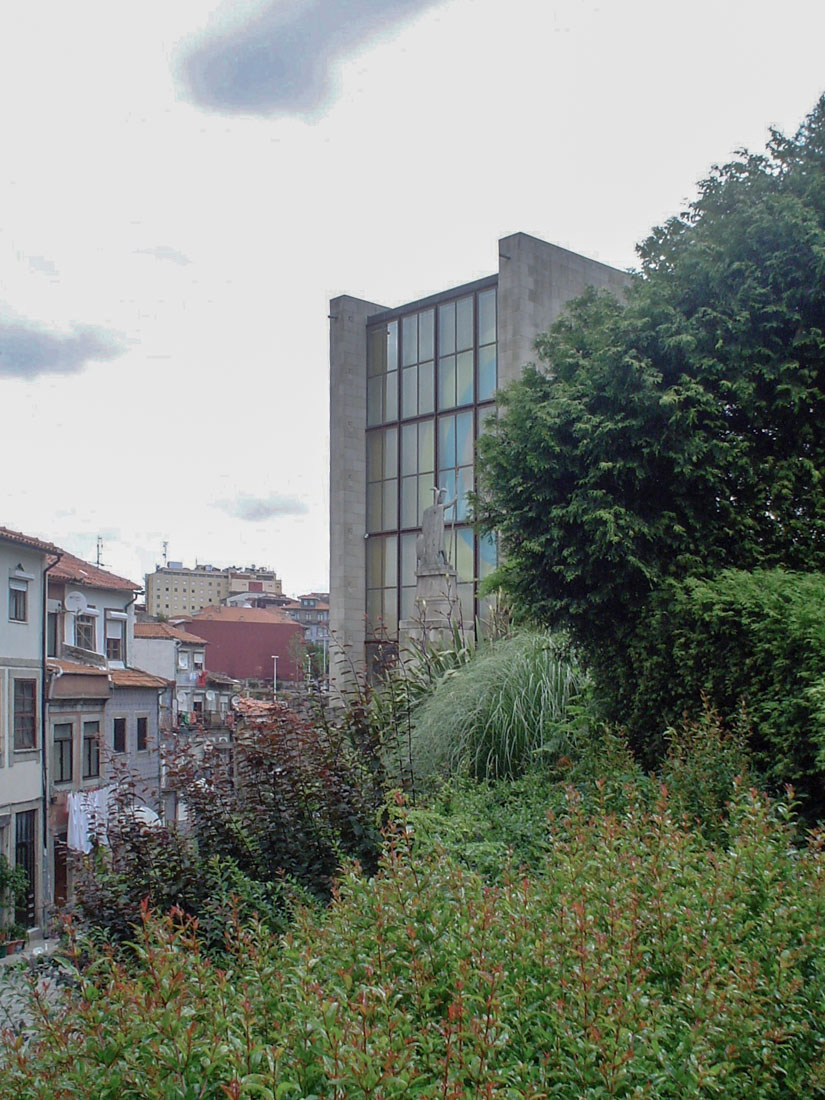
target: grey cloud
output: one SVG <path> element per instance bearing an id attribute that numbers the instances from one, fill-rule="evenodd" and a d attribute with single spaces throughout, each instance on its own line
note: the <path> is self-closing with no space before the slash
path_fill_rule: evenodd
<path id="1" fill-rule="evenodd" d="M 256 497 L 240 494 L 233 499 L 217 501 L 216 506 L 234 518 L 247 521 L 260 521 L 283 516 L 295 516 L 305 514 L 308 510 L 305 503 L 294 497 L 271 494 L 266 497 Z"/>
<path id="2" fill-rule="evenodd" d="M 198 106 L 221 113 L 266 115 L 281 114 L 311 114 L 331 98 L 333 89 L 332 72 L 334 62 L 354 49 L 358 44 L 440 2 L 436 0 L 271 0 L 243 25 L 208 32 L 180 59 L 178 74 L 189 98 Z"/>
<path id="3" fill-rule="evenodd" d="M 137 250 L 137 253 L 151 256 L 161 260 L 171 262 L 180 265 L 187 265 L 191 263 L 190 258 L 178 250 L 168 246 L 161 245 L 156 247 Z"/>
<path id="4" fill-rule="evenodd" d="M 124 352 L 122 344 L 109 332 L 88 326 L 77 326 L 71 334 L 62 334 L 30 322 L 0 320 L 0 378 L 15 378 L 30 380 L 43 375 L 80 373 L 90 361 L 111 360 Z"/>

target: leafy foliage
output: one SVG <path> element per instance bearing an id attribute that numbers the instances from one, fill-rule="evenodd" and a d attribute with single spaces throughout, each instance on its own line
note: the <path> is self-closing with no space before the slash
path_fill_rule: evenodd
<path id="1" fill-rule="evenodd" d="M 74 1096 L 143 1100 L 343 1098 L 548 1097 L 813 1097 L 825 1093 L 825 867 L 821 834 L 798 851 L 789 810 L 741 787 L 734 792 L 727 847 L 716 848 L 674 816 L 664 792 L 652 806 L 633 798 L 623 814 L 586 810 L 574 789 L 561 811 L 547 818 L 544 863 L 536 875 L 506 873 L 493 885 L 462 867 L 447 853 L 402 825 L 372 882 L 354 869 L 345 875 L 331 908 L 305 910 L 280 942 L 259 928 L 229 930 L 227 959 L 219 969 L 201 951 L 196 927 L 179 914 L 159 920 L 147 913 L 136 943 L 137 969 L 127 969 L 113 954 L 99 953 L 56 1013 L 40 998 L 41 1019 L 32 1038 L 5 1036 L 4 1088 L 19 1100 L 51 1100 Z"/>
<path id="2" fill-rule="evenodd" d="M 481 443 L 481 491 L 476 508 L 484 529 L 500 531 L 506 560 L 498 578 L 529 618 L 570 629 L 595 661 L 604 686 L 625 659 L 629 639 L 643 626 L 649 597 L 667 581 L 732 567 L 747 570 L 772 567 L 809 571 L 825 570 L 825 268 L 825 96 L 793 139 L 774 134 L 764 156 L 746 155 L 714 171 L 687 212 L 654 232 L 640 248 L 642 270 L 624 303 L 599 293 L 585 295 L 536 345 L 542 369 L 531 368 L 502 394 L 502 415 Z"/>
<path id="3" fill-rule="evenodd" d="M 791 781 L 806 798 L 808 812 L 823 812 L 822 786 L 825 775 L 825 723 L 820 701 L 825 687 L 825 575 L 799 574 L 776 569 L 747 572 L 728 570 L 711 579 L 689 578 L 685 582 L 664 587 L 651 602 L 651 612 L 629 654 L 631 668 L 625 710 L 638 747 L 651 760 L 658 754 L 660 732 L 686 712 L 695 716 L 700 708 L 700 696 L 704 694 L 730 731 L 742 725 L 742 704 L 747 712 L 747 739 L 756 768 L 777 788 Z"/>
<path id="4" fill-rule="evenodd" d="M 185 803 L 188 816 L 186 828 L 145 826 L 126 814 L 122 815 L 110 850 L 99 849 L 85 862 L 76 893 L 83 917 L 120 942 L 131 937 L 144 900 L 162 913 L 174 906 L 197 918 L 208 946 L 221 948 L 228 918 L 247 922 L 256 915 L 274 929 L 281 929 L 289 900 L 303 894 L 326 901 L 342 859 L 357 858 L 369 872 L 377 867 L 384 802 L 383 774 L 341 730 L 310 721 L 282 708 L 272 721 L 238 729 L 230 759 L 213 747 L 183 746 L 168 764 L 167 779 Z"/>
<path id="5" fill-rule="evenodd" d="M 576 703 L 583 700 L 588 682 L 564 639 L 546 633 L 524 633 L 478 649 L 470 661 L 444 677 L 415 713 L 412 738 L 413 769 L 418 777 L 465 772 L 477 778 L 501 778 L 519 775 L 542 754 L 552 759 L 572 751 L 576 740 Z"/>

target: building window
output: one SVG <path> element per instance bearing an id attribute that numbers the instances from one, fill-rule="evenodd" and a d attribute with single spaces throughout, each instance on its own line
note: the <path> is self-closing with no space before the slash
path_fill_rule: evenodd
<path id="1" fill-rule="evenodd" d="M 455 297 L 441 299 L 434 308 L 412 311 L 393 320 L 392 336 L 387 322 L 378 322 L 367 329 L 367 523 L 366 572 L 367 638 L 380 642 L 394 636 L 398 620 L 416 617 L 416 539 L 425 509 L 433 503 L 433 487 L 445 488 L 447 502 L 456 496 L 456 508 L 449 514 L 445 551 L 457 570 L 458 593 L 465 625 L 489 616 L 488 601 L 476 599 L 475 581 L 490 571 L 489 558 L 495 558 L 495 548 L 472 532 L 467 496 L 474 488 L 475 441 L 484 428 L 485 417 L 493 412 L 497 383 L 497 288 L 489 284 Z M 383 375 L 396 370 L 398 399 L 391 416 L 381 402 Z"/>
<path id="2" fill-rule="evenodd" d="M 398 429 L 394 427 L 368 434 L 367 439 L 367 529 L 371 532 L 397 528 L 398 520 Z"/>
<path id="3" fill-rule="evenodd" d="M 137 717 L 136 734 L 136 747 L 138 752 L 144 752 L 148 751 L 148 718 L 144 716 Z"/>
<path id="4" fill-rule="evenodd" d="M 195 670 L 202 671 L 204 667 L 204 652 L 195 652 L 193 655 L 193 667 Z"/>
<path id="5" fill-rule="evenodd" d="M 27 750 L 36 748 L 36 724 L 37 718 L 36 701 L 37 681 L 17 679 L 14 682 L 14 750 Z"/>
<path id="6" fill-rule="evenodd" d="M 182 650 L 178 652 L 177 669 L 185 670 L 189 668 L 189 653 Z"/>
<path id="7" fill-rule="evenodd" d="M 75 615 L 75 643 L 76 647 L 92 652 L 96 652 L 96 640 L 95 617 L 90 615 L 80 614 Z"/>
<path id="8" fill-rule="evenodd" d="M 47 619 L 47 655 L 51 657 L 58 657 L 58 630 L 59 618 L 57 612 L 48 612 Z"/>
<path id="9" fill-rule="evenodd" d="M 73 728 L 72 723 L 56 723 L 53 728 L 54 753 L 53 760 L 54 783 L 63 783 L 71 781 L 73 777 Z"/>
<path id="10" fill-rule="evenodd" d="M 398 413 L 398 322 L 394 321 L 388 325 L 373 329 L 368 336 L 367 359 L 367 424 L 374 425 L 397 419 Z"/>
<path id="11" fill-rule="evenodd" d="M 37 811 L 33 809 L 15 814 L 15 865 L 25 871 L 27 878 L 27 888 L 23 897 L 16 897 L 15 921 L 28 928 L 35 924 L 35 896 L 34 887 L 35 881 L 36 849 L 35 836 Z"/>
<path id="12" fill-rule="evenodd" d="M 107 618 L 106 623 L 106 656 L 109 661 L 124 662 L 125 638 L 125 622 L 119 619 Z"/>
<path id="13" fill-rule="evenodd" d="M 126 752 L 126 721 L 125 717 L 117 717 L 113 719 L 113 752 L 121 754 Z"/>
<path id="14" fill-rule="evenodd" d="M 9 583 L 9 620 L 17 622 L 27 622 L 27 605 L 28 587 L 27 582 L 12 579 Z"/>
<path id="15" fill-rule="evenodd" d="M 83 721 L 83 745 L 82 768 L 82 777 L 86 779 L 100 777 L 100 753 L 99 734 L 100 728 L 99 721 Z"/>

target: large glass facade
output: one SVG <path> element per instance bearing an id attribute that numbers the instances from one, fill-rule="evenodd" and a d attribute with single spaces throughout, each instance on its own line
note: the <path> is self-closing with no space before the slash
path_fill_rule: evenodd
<path id="1" fill-rule="evenodd" d="M 476 597 L 477 582 L 495 568 L 496 548 L 493 540 L 477 537 L 470 526 L 467 495 L 474 487 L 475 443 L 486 419 L 493 411 L 497 380 L 496 288 L 494 281 L 486 281 L 414 308 L 400 310 L 369 326 L 367 345 L 367 525 L 366 590 L 368 643 L 396 638 L 399 620 L 415 617 L 416 543 L 423 510 L 433 501 L 435 487 L 446 489 L 448 501 L 456 497 L 456 508 L 448 514 L 447 553 L 456 569 L 463 624 L 487 617 L 488 605 Z"/>

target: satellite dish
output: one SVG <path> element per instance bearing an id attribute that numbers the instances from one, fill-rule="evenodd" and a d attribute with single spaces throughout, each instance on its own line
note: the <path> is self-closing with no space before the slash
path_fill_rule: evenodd
<path id="1" fill-rule="evenodd" d="M 64 603 L 66 610 L 76 613 L 81 613 L 86 611 L 88 604 L 85 596 L 80 592 L 70 592 L 65 596 Z"/>
<path id="2" fill-rule="evenodd" d="M 231 705 L 236 708 L 240 702 L 240 695 L 234 695 L 231 699 Z"/>

